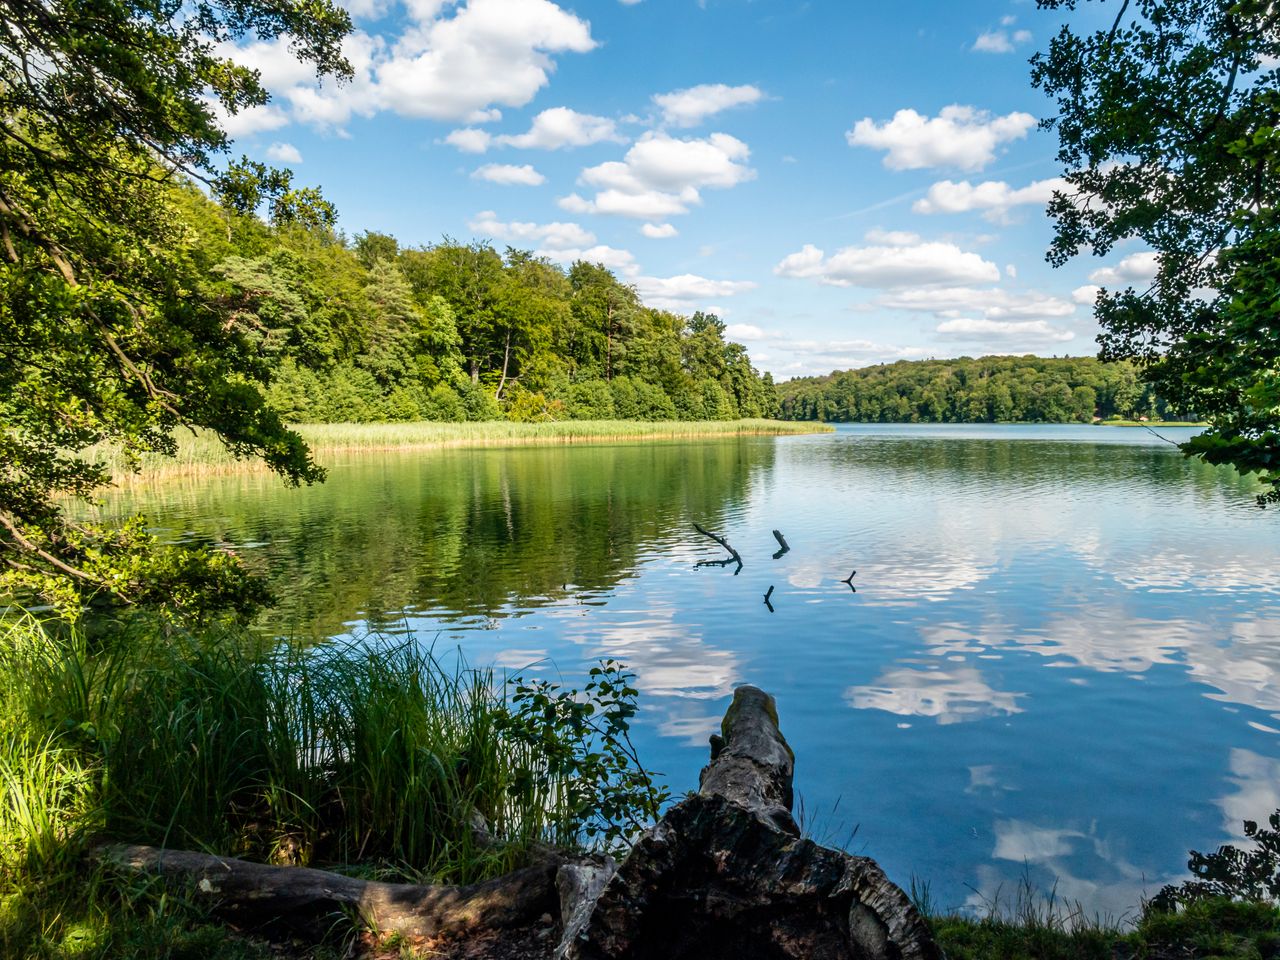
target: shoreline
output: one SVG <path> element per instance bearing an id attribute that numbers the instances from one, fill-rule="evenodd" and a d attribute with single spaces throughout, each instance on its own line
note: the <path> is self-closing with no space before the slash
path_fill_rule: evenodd
<path id="1" fill-rule="evenodd" d="M 292 426 L 308 444 L 315 459 L 324 467 L 323 457 L 472 448 L 490 448 L 640 442 L 760 436 L 810 435 L 835 432 L 833 425 L 812 421 L 744 419 L 729 421 L 561 421 L 546 423 L 524 423 L 507 421 L 437 422 L 298 424 Z M 86 449 L 82 456 L 109 469 L 113 484 L 144 481 L 160 478 L 210 474 L 271 472 L 260 460 L 233 458 L 216 438 L 205 431 L 179 434 L 177 455 L 144 454 L 135 470 L 128 467 L 115 446 L 103 445 Z"/>

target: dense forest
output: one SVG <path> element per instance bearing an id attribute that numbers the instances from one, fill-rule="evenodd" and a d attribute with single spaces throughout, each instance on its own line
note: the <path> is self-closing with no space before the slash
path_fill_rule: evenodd
<path id="1" fill-rule="evenodd" d="M 575 262 L 567 269 L 534 253 L 508 248 L 501 253 L 483 241 L 460 243 L 448 239 L 426 247 L 402 248 L 392 236 L 367 232 L 350 240 L 335 232 L 328 218 L 275 217 L 271 223 L 217 206 L 189 187 L 182 203 L 199 234 L 200 254 L 221 294 L 235 303 L 235 322 L 252 332 L 271 362 L 268 400 L 291 422 L 514 419 L 525 421 L 571 419 L 714 420 L 774 416 L 777 402 L 771 378 L 754 370 L 744 346 L 726 341 L 722 321 L 699 312 L 690 317 L 643 306 L 634 288 L 597 263 Z"/>
<path id="2" fill-rule="evenodd" d="M 1140 378 L 1138 369 L 1129 362 L 1104 363 L 1093 357 L 1042 358 L 1028 355 L 897 362 L 784 382 L 778 386 L 782 419 L 848 422 L 1090 422 L 1095 418 L 1184 419 L 1186 414 L 1172 410 Z"/>

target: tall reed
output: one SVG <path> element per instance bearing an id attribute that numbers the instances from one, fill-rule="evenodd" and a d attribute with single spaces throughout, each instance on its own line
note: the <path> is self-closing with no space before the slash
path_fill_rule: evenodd
<path id="1" fill-rule="evenodd" d="M 832 431 L 828 424 L 747 419 L 732 421 L 565 421 L 542 423 L 495 421 L 476 422 L 350 423 L 299 425 L 295 427 L 322 462 L 336 455 L 443 448 L 615 442 L 737 436 L 806 434 Z M 257 461 L 235 459 L 208 431 L 176 433 L 178 448 L 175 457 L 147 454 L 141 457 L 140 472 L 144 476 L 266 469 Z M 135 474 L 119 448 L 106 444 L 87 449 L 86 458 L 104 464 L 118 480 Z"/>

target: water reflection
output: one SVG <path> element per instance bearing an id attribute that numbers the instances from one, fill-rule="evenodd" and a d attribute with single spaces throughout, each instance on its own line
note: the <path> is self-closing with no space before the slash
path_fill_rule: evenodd
<path id="1" fill-rule="evenodd" d="M 1184 870 L 1187 848 L 1210 849 L 1280 804 L 1280 672 L 1280 520 L 1253 507 L 1253 485 L 1231 473 L 1194 464 L 1146 434 L 1096 428 L 873 428 L 842 428 L 835 436 L 584 447 L 467 451 L 352 460 L 334 465 L 328 485 L 288 492 L 266 477 L 237 477 L 121 492 L 108 511 L 146 509 L 170 537 L 234 544 L 269 572 L 283 601 L 262 628 L 326 636 L 377 628 L 414 636 L 475 663 L 578 681 L 587 662 L 606 655 L 629 663 L 642 693 L 636 740 L 648 764 L 667 773 L 676 793 L 691 788 L 734 685 L 749 680 L 774 692 L 797 759 L 797 784 L 810 809 L 840 810 L 839 835 L 859 824 L 858 841 L 898 879 L 927 878 L 941 903 L 958 906 L 1015 889 L 1023 874 L 1092 910 L 1121 912 Z M 691 527 L 695 521 L 727 538 L 744 557 L 741 573 L 693 568 L 717 549 Z M 782 530 L 792 550 L 777 558 L 773 528 Z M 771 586 L 773 613 L 760 602 Z"/>
<path id="2" fill-rule="evenodd" d="M 1023 712 L 1017 703 L 1026 693 L 997 691 L 988 684 L 980 671 L 972 667 L 961 667 L 950 669 L 935 666 L 929 669 L 901 668 L 888 670 L 881 674 L 872 685 L 850 687 L 845 694 L 846 699 L 855 709 L 877 709 L 904 716 L 931 718 L 944 725 L 997 716 L 1007 716 Z"/>

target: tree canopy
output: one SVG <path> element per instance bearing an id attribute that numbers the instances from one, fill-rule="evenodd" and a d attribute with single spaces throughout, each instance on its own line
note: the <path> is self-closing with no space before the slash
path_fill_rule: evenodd
<path id="1" fill-rule="evenodd" d="M 1135 366 L 1127 361 L 1105 363 L 1091 357 L 1045 358 L 1027 355 L 896 362 L 808 378 L 798 378 L 778 384 L 783 419 L 846 422 L 921 422 L 944 423 L 1023 422 L 1090 422 L 1095 418 L 1143 418 L 1153 420 L 1181 418 L 1187 413 L 1173 409 L 1140 381 Z"/>
<path id="2" fill-rule="evenodd" d="M 107 531 L 67 519 L 65 498 L 87 497 L 106 480 L 102 469 L 78 453 L 98 441 L 116 441 L 132 452 L 173 449 L 172 429 L 183 424 L 214 429 L 235 453 L 259 456 L 293 483 L 320 477 L 304 445 L 268 407 L 258 386 L 271 375 L 260 344 L 263 331 L 246 323 L 242 304 L 214 281 L 212 251 L 202 245 L 189 217 L 204 201 L 191 182 L 217 180 L 220 192 L 253 205 L 269 201 L 277 218 L 312 222 L 332 211 L 314 191 L 292 189 L 288 174 L 245 163 L 215 171 L 215 160 L 230 145 L 218 117 L 267 102 L 257 74 L 225 58 L 218 45 L 248 36 L 263 40 L 289 36 L 294 53 L 324 74 L 348 75 L 339 45 L 350 25 L 346 12 L 329 0 L 10 0 L 0 7 L 0 449 L 0 592 L 32 591 L 71 610 L 88 594 L 179 606 L 222 605 L 245 609 L 260 597 L 227 555 L 139 548 L 148 541 L 139 525 Z"/>
<path id="3" fill-rule="evenodd" d="M 1089 34 L 1064 26 L 1046 52 L 1033 57 L 1033 83 L 1055 99 L 1058 113 L 1042 124 L 1058 131 L 1066 184 L 1049 205 L 1057 230 L 1048 260 L 1058 266 L 1085 250 L 1101 256 L 1132 240 L 1158 254 L 1158 272 L 1148 289 L 1100 290 L 1096 303 L 1104 359 L 1135 359 L 1156 391 L 1175 407 L 1196 410 L 1212 427 L 1183 446 L 1185 453 L 1259 474 L 1270 487 L 1259 502 L 1280 500 L 1280 109 L 1280 8 L 1268 0 L 1116 0 L 1110 24 Z M 1078 0 L 1037 0 L 1041 8 L 1075 10 Z"/>

